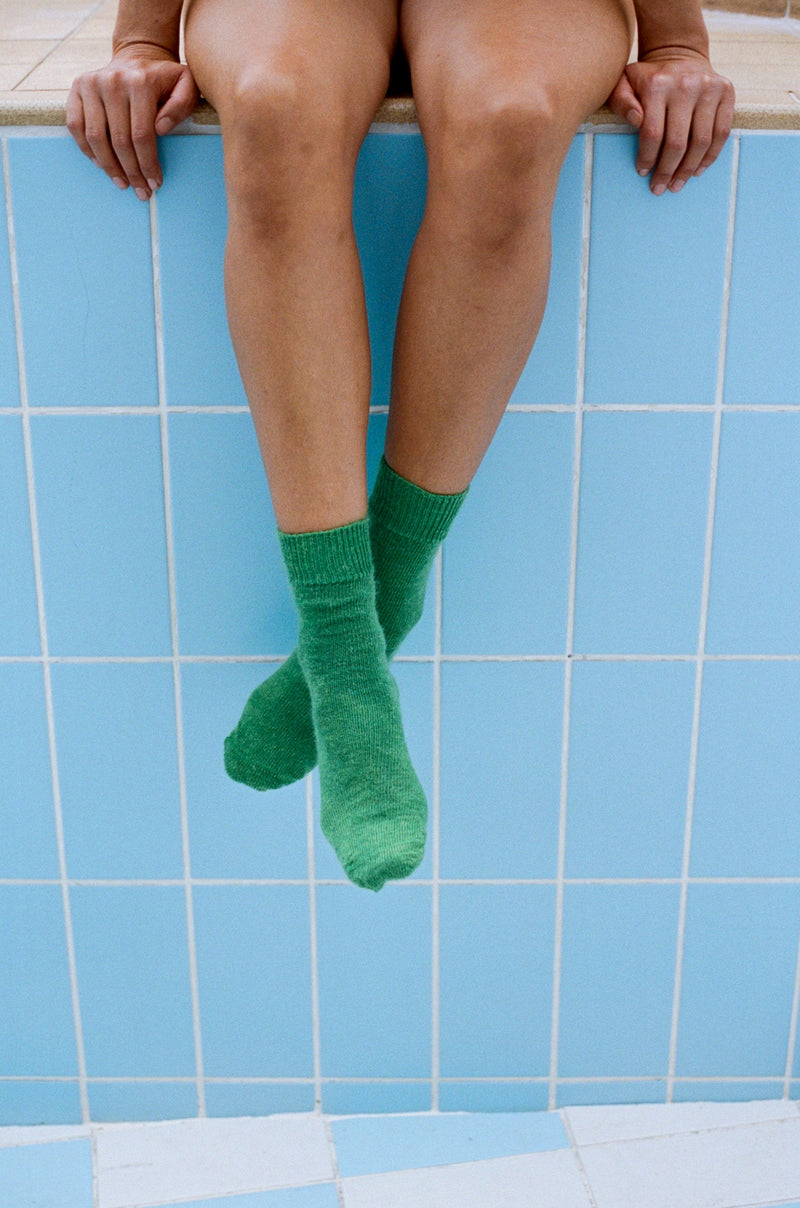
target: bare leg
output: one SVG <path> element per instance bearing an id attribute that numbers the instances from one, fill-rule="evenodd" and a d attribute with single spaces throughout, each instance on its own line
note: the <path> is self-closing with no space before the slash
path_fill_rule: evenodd
<path id="1" fill-rule="evenodd" d="M 365 443 L 370 387 L 369 343 L 361 272 L 352 223 L 352 178 L 359 149 L 387 85 L 390 58 L 397 31 L 397 0 L 228 0 L 189 0 L 185 31 L 187 58 L 202 91 L 218 110 L 222 126 L 229 221 L 225 260 L 226 301 L 231 335 L 258 436 L 279 528 L 292 532 L 327 529 L 366 515 Z"/>
<path id="2" fill-rule="evenodd" d="M 410 60 L 415 98 L 428 155 L 429 175 L 426 211 L 410 258 L 397 326 L 386 458 L 395 471 L 432 492 L 462 491 L 472 478 L 490 442 L 537 335 L 545 307 L 550 268 L 550 219 L 559 172 L 578 125 L 608 96 L 627 62 L 634 26 L 631 0 L 505 0 L 501 7 L 492 0 L 402 0 L 401 33 Z"/>

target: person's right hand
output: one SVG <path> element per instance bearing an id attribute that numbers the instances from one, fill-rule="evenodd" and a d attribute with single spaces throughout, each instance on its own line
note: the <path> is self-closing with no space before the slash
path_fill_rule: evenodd
<path id="1" fill-rule="evenodd" d="M 124 189 L 131 185 L 140 199 L 146 201 L 161 184 L 163 178 L 158 158 L 156 134 L 164 135 L 192 114 L 199 98 L 199 92 L 188 67 L 160 48 L 143 43 L 117 52 L 106 67 L 77 77 L 71 87 L 66 106 L 66 124 L 81 150 L 109 176 L 119 188 Z"/>

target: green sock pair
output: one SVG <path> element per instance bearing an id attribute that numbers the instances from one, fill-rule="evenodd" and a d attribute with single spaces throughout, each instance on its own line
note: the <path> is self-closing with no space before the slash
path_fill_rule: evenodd
<path id="1" fill-rule="evenodd" d="M 406 877 L 420 864 L 424 851 L 427 804 L 405 747 L 396 684 L 387 662 L 422 614 L 428 575 L 436 552 L 467 493 L 437 496 L 396 475 L 382 458 L 366 519 L 324 532 L 278 535 L 300 616 L 298 650 L 250 695 L 238 725 L 225 741 L 225 767 L 231 778 L 258 789 L 278 788 L 302 777 L 319 762 L 322 805 L 321 825 L 351 881 L 378 891 L 387 880 Z"/>

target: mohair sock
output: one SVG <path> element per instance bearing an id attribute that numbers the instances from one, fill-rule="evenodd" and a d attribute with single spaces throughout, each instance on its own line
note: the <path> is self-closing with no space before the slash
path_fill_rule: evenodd
<path id="1" fill-rule="evenodd" d="M 385 639 L 377 616 L 368 520 L 363 520 L 328 531 L 278 535 L 300 617 L 297 657 L 308 687 L 319 763 L 322 831 L 331 843 L 349 879 L 361 887 L 379 890 L 387 880 L 407 877 L 420 863 L 424 854 L 427 808 L 425 796 L 410 760 L 404 739 L 397 687 L 387 662 Z"/>
<path id="2" fill-rule="evenodd" d="M 375 572 L 377 613 L 386 638 L 387 657 L 391 657 L 422 614 L 428 577 L 436 553 L 463 502 L 467 492 L 445 495 L 430 493 L 395 473 L 382 457 L 369 505 L 368 519 Z M 317 757 L 309 693 L 296 653 L 251 693 L 238 724 L 225 741 L 225 765 L 229 776 L 256 789 L 278 788 L 301 778 L 316 765 Z"/>

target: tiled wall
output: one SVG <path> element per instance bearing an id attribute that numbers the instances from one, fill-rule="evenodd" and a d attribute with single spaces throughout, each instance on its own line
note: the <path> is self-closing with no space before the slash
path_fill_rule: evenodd
<path id="1" fill-rule="evenodd" d="M 0 230 L 0 904 L 0 1123 L 311 1111 L 523 1109 L 589 1102 L 799 1096 L 798 941 L 800 930 L 800 236 L 800 135 L 747 133 L 731 139 L 716 166 L 679 195 L 654 199 L 633 169 L 634 138 L 619 132 L 580 133 L 564 167 L 556 209 L 553 284 L 542 334 L 433 578 L 425 617 L 396 662 L 411 750 L 432 804 L 429 849 L 418 876 L 373 895 L 348 885 L 318 828 L 314 780 L 263 796 L 225 779 L 220 748 L 248 692 L 294 645 L 295 623 L 255 440 L 225 327 L 221 274 L 225 219 L 219 136 L 174 136 L 162 143 L 166 184 L 149 208 L 112 188 L 62 132 L 15 131 L 2 141 L 8 225 Z M 356 208 L 374 337 L 375 381 L 369 455 L 374 472 L 384 431 L 392 324 L 409 247 L 423 206 L 425 163 L 418 133 L 374 130 L 360 160 Z"/>

